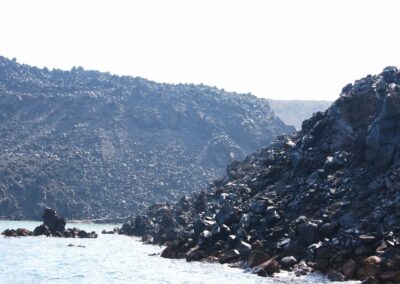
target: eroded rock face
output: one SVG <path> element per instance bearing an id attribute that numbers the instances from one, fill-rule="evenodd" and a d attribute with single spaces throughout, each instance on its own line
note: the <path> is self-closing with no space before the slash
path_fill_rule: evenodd
<path id="1" fill-rule="evenodd" d="M 64 217 L 76 219 L 124 218 L 154 202 L 177 201 L 182 194 L 189 194 L 202 188 L 211 180 L 223 176 L 225 167 L 234 160 L 240 160 L 258 148 L 269 144 L 277 135 L 291 133 L 295 129 L 286 125 L 273 114 L 267 101 L 248 94 L 236 94 L 203 85 L 178 85 L 160 84 L 142 79 L 74 68 L 70 71 L 40 69 L 16 63 L 0 56 L 0 217 L 11 218 L 40 219 L 45 207 L 57 208 Z"/>
<path id="2" fill-rule="evenodd" d="M 247 261 L 253 272 L 265 276 L 279 270 L 278 264 L 284 269 L 293 269 L 294 273 L 301 275 L 316 269 L 328 274 L 331 280 L 359 279 L 369 283 L 399 283 L 400 264 L 400 211 L 399 128 L 400 72 L 391 66 L 376 76 L 368 76 L 344 87 L 340 98 L 324 113 L 318 113 L 303 123 L 302 130 L 291 136 L 281 136 L 270 146 L 254 153 L 241 162 L 233 163 L 227 167 L 227 176 L 214 182 L 202 192 L 183 198 L 179 203 L 159 205 L 168 207 L 168 214 L 185 219 L 185 224 L 178 224 L 170 234 L 166 234 L 166 228 L 158 221 L 163 213 L 150 208 L 145 216 L 154 224 L 145 230 L 153 236 L 156 243 L 174 244 L 175 255 L 179 255 L 198 245 L 202 245 L 203 257 L 225 257 L 231 261 Z M 252 245 L 247 257 L 242 257 L 236 249 L 242 242 Z M 205 243 L 202 233 L 205 229 L 211 232 Z M 264 259 L 263 265 L 255 260 L 259 256 Z M 131 222 L 127 229 L 135 231 Z M 226 233 L 221 235 L 222 225 Z"/>

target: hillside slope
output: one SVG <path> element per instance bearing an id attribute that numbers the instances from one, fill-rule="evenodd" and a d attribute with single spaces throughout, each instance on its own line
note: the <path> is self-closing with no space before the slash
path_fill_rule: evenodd
<path id="1" fill-rule="evenodd" d="M 268 144 L 278 135 L 295 131 L 273 115 L 267 102 L 250 95 L 227 93 L 218 89 L 201 85 L 178 85 L 160 84 L 140 78 L 120 76 L 74 68 L 70 71 L 38 69 L 0 56 L 0 216 L 7 218 L 39 218 L 44 207 L 54 207 L 64 216 L 70 218 L 88 218 L 123 217 L 142 208 L 151 202 L 162 201 L 174 201 L 177 196 L 195 191 L 202 187 L 210 180 L 220 176 L 229 162 L 242 159 L 257 148 Z"/>
<path id="2" fill-rule="evenodd" d="M 282 137 L 268 147 L 249 155 L 244 161 L 231 163 L 224 178 L 217 180 L 204 191 L 181 199 L 177 204 L 156 204 L 150 207 L 146 215 L 137 217 L 123 226 L 120 233 L 131 235 L 142 235 L 146 241 L 168 245 L 162 255 L 171 258 L 184 257 L 188 260 L 215 259 L 222 263 L 246 260 L 246 267 L 252 268 L 252 272 L 263 276 L 277 272 L 279 268 L 294 269 L 298 274 L 307 273 L 311 268 L 326 272 L 332 280 L 357 279 L 364 280 L 368 283 L 400 283 L 400 72 L 394 67 L 387 67 L 381 74 L 374 76 L 370 75 L 344 87 L 338 100 L 325 112 L 318 112 L 311 118 L 303 122 L 302 129 L 294 135 Z"/>

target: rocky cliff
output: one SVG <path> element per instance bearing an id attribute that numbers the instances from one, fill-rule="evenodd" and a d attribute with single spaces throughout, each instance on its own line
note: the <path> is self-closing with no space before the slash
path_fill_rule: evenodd
<path id="1" fill-rule="evenodd" d="M 267 101 L 248 95 L 224 92 L 218 89 L 202 85 L 178 85 L 160 84 L 143 79 L 84 70 L 81 66 L 70 71 L 38 69 L 0 56 L 0 217 L 11 218 L 40 218 L 45 207 L 54 207 L 66 218 L 109 218 L 124 217 L 155 201 L 173 201 L 182 194 L 193 192 L 205 186 L 208 181 L 223 175 L 226 165 L 235 160 L 240 160 L 256 149 L 271 142 L 277 135 L 295 131 L 273 115 Z"/>
<path id="2" fill-rule="evenodd" d="M 228 166 L 226 176 L 216 181 L 202 192 L 183 198 L 176 204 L 155 204 L 149 208 L 147 215 L 137 217 L 123 226 L 120 233 L 143 236 L 144 241 L 168 245 L 162 256 L 174 258 L 184 257 L 188 260 L 215 259 L 222 263 L 242 261 L 241 265 L 262 276 L 274 273 L 280 269 L 292 269 L 299 274 L 306 273 L 314 269 L 327 273 L 331 280 L 359 279 L 369 283 L 400 283 L 400 72 L 394 67 L 387 67 L 380 75 L 368 76 L 344 87 L 338 100 L 326 111 L 317 113 L 311 118 L 303 122 L 301 131 L 292 136 L 282 136 L 273 144 L 250 155 L 243 162 L 235 162 Z"/>

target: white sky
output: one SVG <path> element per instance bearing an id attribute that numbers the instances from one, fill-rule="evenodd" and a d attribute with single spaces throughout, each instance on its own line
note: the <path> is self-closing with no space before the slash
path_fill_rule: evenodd
<path id="1" fill-rule="evenodd" d="M 42 67 L 66 69 L 76 66 L 119 74 L 138 76 L 159 82 L 178 83 L 201 83 L 238 92 L 250 92 L 260 97 L 287 99 L 335 99 L 344 85 L 368 74 L 376 74 L 388 65 L 400 65 L 400 1 L 380 0 L 292 0 L 259 1 L 209 0 L 145 0 L 141 1 L 57 0 L 1 0 L 0 5 L 0 55 L 12 58 L 16 57 L 19 62 Z"/>

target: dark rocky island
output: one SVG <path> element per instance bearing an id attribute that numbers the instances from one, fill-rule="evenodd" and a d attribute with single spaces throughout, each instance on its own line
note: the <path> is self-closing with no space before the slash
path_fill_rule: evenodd
<path id="1" fill-rule="evenodd" d="M 374 76 L 370 75 L 344 87 L 338 100 L 326 111 L 317 113 L 311 118 L 303 122 L 301 131 L 291 136 L 281 136 L 273 144 L 250 155 L 243 162 L 234 162 L 227 167 L 226 176 L 213 182 L 206 190 L 183 198 L 175 204 L 162 203 L 150 206 L 146 215 L 140 215 L 123 225 L 120 230 L 121 234 L 141 236 L 144 242 L 167 245 L 161 256 L 171 258 L 185 258 L 189 261 L 209 259 L 225 263 L 241 262 L 242 266 L 261 276 L 270 275 L 282 269 L 293 270 L 298 274 L 304 274 L 315 269 L 326 273 L 331 280 L 359 279 L 366 283 L 400 283 L 400 72 L 394 67 L 387 67 L 381 74 Z"/>
<path id="2" fill-rule="evenodd" d="M 240 160 L 261 146 L 268 145 L 277 135 L 291 133 L 295 129 L 286 125 L 273 114 L 267 101 L 248 94 L 228 93 L 219 89 L 202 85 L 179 85 L 161 84 L 143 79 L 85 70 L 79 66 L 70 71 L 39 69 L 0 56 L 0 218 L 15 219 L 39 219 L 45 207 L 56 208 L 65 217 L 78 219 L 123 218 L 154 202 L 177 201 L 179 196 L 196 191 L 207 185 L 207 182 L 223 175 L 226 165 L 235 160 Z"/>
<path id="3" fill-rule="evenodd" d="M 94 232 L 87 232 L 74 227 L 66 229 L 66 222 L 64 218 L 59 216 L 54 209 L 46 208 L 42 216 L 43 220 L 43 224 L 38 226 L 32 231 L 25 229 L 20 228 L 16 229 L 7 229 L 1 234 L 7 237 L 13 237 L 36 236 L 61 237 L 68 238 L 97 238 L 98 235 Z"/>

